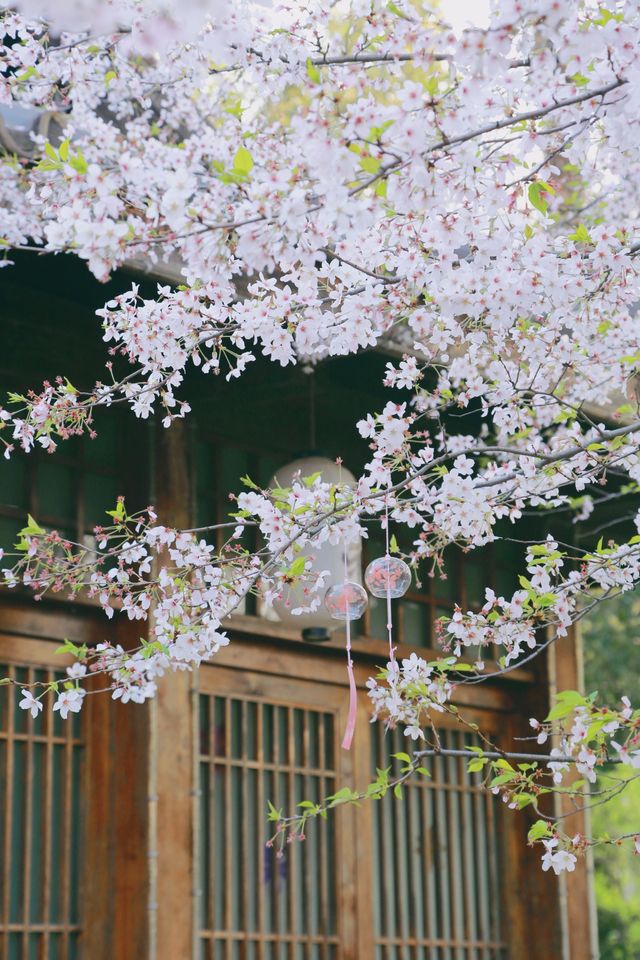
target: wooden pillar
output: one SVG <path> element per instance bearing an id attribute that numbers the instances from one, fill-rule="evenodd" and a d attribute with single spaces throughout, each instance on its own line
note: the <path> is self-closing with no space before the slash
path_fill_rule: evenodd
<path id="1" fill-rule="evenodd" d="M 151 903 L 150 960 L 188 960 L 193 956 L 194 928 L 193 811 L 193 691 L 194 675 L 189 672 L 170 672 L 160 681 L 158 695 L 151 705 L 150 782 Z M 188 432 L 183 421 L 177 420 L 168 430 L 157 424 L 154 473 L 155 503 L 160 523 L 183 528 L 189 526 L 191 515 L 190 500 Z"/>
<path id="2" fill-rule="evenodd" d="M 539 845 L 529 846 L 527 842 L 528 830 L 538 817 L 530 807 L 520 812 L 509 811 L 509 817 L 502 819 L 506 829 L 506 844 L 504 869 L 505 889 L 503 905 L 507 918 L 504 928 L 509 938 L 508 960 L 563 960 L 562 946 L 563 938 L 560 882 L 553 872 L 543 872 L 541 866 L 541 849 Z M 549 709 L 549 679 L 547 657 L 542 653 L 535 662 L 536 682 L 524 686 L 516 697 L 517 711 L 510 714 L 506 727 L 506 741 L 511 749 L 518 738 L 531 736 L 529 717 L 545 717 Z M 533 742 L 526 745 L 528 751 L 545 753 L 545 747 L 539 747 Z"/>
<path id="3" fill-rule="evenodd" d="M 594 913 L 591 884 L 592 858 L 588 855 L 579 858 L 574 872 L 562 874 L 561 885 L 563 900 L 564 960 L 593 960 L 598 957 L 597 942 L 597 926 Z M 573 626 L 566 637 L 556 639 L 549 650 L 552 693 L 569 689 L 583 691 L 583 676 L 580 633 L 578 627 Z M 562 795 L 558 800 L 558 812 L 564 816 L 563 829 L 570 835 L 588 833 L 588 824 L 584 812 L 575 812 L 575 800 Z M 567 785 L 573 780 L 581 779 L 581 775 L 575 771 L 564 780 Z"/>
<path id="4" fill-rule="evenodd" d="M 83 884 L 81 898 L 83 914 L 83 955 L 94 960 L 141 960 L 148 956 L 148 893 L 147 814 L 148 710 L 145 705 L 114 703 L 106 692 L 86 698 L 86 758 L 84 787 L 86 834 Z M 117 623 L 115 641 L 125 647 L 137 644 L 141 633 L 140 624 L 123 620 Z M 103 678 L 96 678 L 95 688 L 104 687 Z"/>

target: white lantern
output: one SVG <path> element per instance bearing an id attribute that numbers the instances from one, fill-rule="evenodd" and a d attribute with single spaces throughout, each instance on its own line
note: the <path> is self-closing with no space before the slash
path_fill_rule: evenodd
<path id="1" fill-rule="evenodd" d="M 337 628 L 337 624 L 326 608 L 323 599 L 326 589 L 335 584 L 344 582 L 345 576 L 344 545 L 326 542 L 318 546 L 304 546 L 300 554 L 311 559 L 314 571 L 329 571 L 324 588 L 319 594 L 319 605 L 316 611 L 295 615 L 290 611 L 307 603 L 302 583 L 294 584 L 284 588 L 281 596 L 270 607 L 261 602 L 259 610 L 260 615 L 272 621 L 279 622 L 302 633 L 305 640 L 318 642 L 329 639 L 329 633 Z M 340 482 L 354 488 L 356 484 L 355 478 L 348 470 L 327 458 L 311 456 L 295 461 L 278 470 L 268 485 L 272 488 L 290 488 L 295 476 L 306 477 L 319 473 L 323 482 Z M 362 545 L 359 539 L 347 545 L 347 580 L 362 585 Z"/>

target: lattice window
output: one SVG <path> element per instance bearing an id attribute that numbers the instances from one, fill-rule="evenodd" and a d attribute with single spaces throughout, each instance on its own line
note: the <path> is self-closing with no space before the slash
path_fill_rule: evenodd
<path id="1" fill-rule="evenodd" d="M 0 457 L 0 547 L 10 550 L 20 529 L 25 526 L 27 512 L 31 513 L 44 528 L 58 529 L 62 535 L 78 542 L 89 542 L 94 526 L 109 521 L 104 511 L 113 508 L 117 495 L 123 492 L 117 474 L 123 455 L 122 447 L 123 437 L 116 418 L 107 414 L 101 419 L 99 436 L 96 440 L 75 438 L 63 442 L 54 456 L 47 455 L 37 447 L 30 455 L 16 449 L 9 461 Z"/>
<path id="2" fill-rule="evenodd" d="M 335 790 L 335 721 L 332 713 L 234 697 L 200 695 L 200 958 L 211 960 L 336 960 L 338 945 L 335 869 L 336 845 L 332 823 L 311 831 L 307 840 L 288 846 L 285 858 L 278 860 L 265 845 L 270 830 L 264 819 L 268 800 L 292 810 L 300 800 L 318 800 Z"/>
<path id="3" fill-rule="evenodd" d="M 432 773 L 432 779 L 420 778 L 404 789 L 402 800 L 388 795 L 373 808 L 373 834 L 375 877 L 374 904 L 376 960 L 507 960 L 500 922 L 500 869 L 499 832 L 496 827 L 498 800 L 480 786 L 480 774 L 468 774 L 462 758 L 438 758 L 424 764 Z M 374 767 L 387 766 L 390 753 L 408 749 L 400 731 L 385 734 L 382 726 L 373 727 L 372 750 Z M 458 731 L 440 730 L 442 748 L 462 749 L 475 741 Z"/>
<path id="4" fill-rule="evenodd" d="M 1 853 L 0 886 L 0 960 L 75 960 L 79 955 L 79 927 L 80 785 L 83 750 L 79 715 L 65 721 L 46 709 L 35 720 L 19 707 L 14 688 L 0 688 L 0 849 Z M 0 675 L 12 677 L 20 682 L 51 681 L 61 676 L 45 668 L 1 665 Z"/>

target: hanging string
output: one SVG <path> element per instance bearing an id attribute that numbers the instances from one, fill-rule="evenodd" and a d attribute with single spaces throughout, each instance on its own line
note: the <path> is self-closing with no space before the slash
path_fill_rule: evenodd
<path id="1" fill-rule="evenodd" d="M 387 626 L 389 649 L 389 659 L 392 664 L 395 663 L 395 648 L 393 644 L 393 631 L 392 616 L 391 593 L 391 578 L 387 566 L 386 589 L 386 600 Z M 385 497 L 385 547 L 386 551 L 385 558 L 388 565 L 390 560 L 389 533 L 389 524 L 388 499 Z"/>
<path id="2" fill-rule="evenodd" d="M 347 558 L 347 547 L 345 540 L 344 551 L 344 581 L 346 612 L 347 618 L 345 623 L 346 637 L 347 664 L 349 683 L 349 706 L 347 722 L 341 746 L 346 750 L 350 750 L 355 730 L 357 709 L 357 691 L 351 654 L 351 622 L 349 618 L 349 588 Z"/>

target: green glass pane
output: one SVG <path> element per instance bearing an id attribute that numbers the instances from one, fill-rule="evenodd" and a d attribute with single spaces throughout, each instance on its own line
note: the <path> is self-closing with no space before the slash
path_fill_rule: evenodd
<path id="1" fill-rule="evenodd" d="M 10 858 L 9 865 L 10 873 L 9 896 L 9 922 L 18 923 L 22 921 L 22 896 L 24 881 L 24 871 L 25 863 L 22 848 L 25 828 L 26 792 L 26 746 L 24 742 L 13 742 L 13 771 L 12 814 L 11 818 L 12 830 L 10 845 Z"/>
<path id="2" fill-rule="evenodd" d="M 302 767 L 304 763 L 304 751 L 303 747 L 304 741 L 305 719 L 305 712 L 296 708 L 293 712 L 292 725 L 293 723 L 293 745 L 294 751 L 293 762 L 295 766 Z M 302 796 L 300 799 L 304 799 Z"/>
<path id="3" fill-rule="evenodd" d="M 14 731 L 18 733 L 26 733 L 30 714 L 19 707 L 20 693 L 19 689 L 14 689 L 11 693 L 13 708 L 13 719 Z M 14 672 L 15 680 L 21 684 L 29 682 L 29 672 L 27 668 L 17 667 Z"/>
<path id="4" fill-rule="evenodd" d="M 14 695 L 14 690 L 3 685 L 0 689 L 0 732 L 4 732 L 7 730 L 10 702 Z M 0 664 L 0 678 L 11 676 L 10 671 L 6 664 Z"/>
<path id="5" fill-rule="evenodd" d="M 369 596 L 369 628 L 370 636 L 376 639 L 383 639 L 387 636 L 386 625 L 387 618 L 386 615 L 386 602 L 382 599 Z"/>
<path id="6" fill-rule="evenodd" d="M 69 715 L 68 719 L 71 729 L 71 736 L 75 739 L 80 739 L 81 734 L 82 716 L 84 716 L 80 713 L 76 713 Z"/>
<path id="7" fill-rule="evenodd" d="M 231 809 L 236 813 L 231 817 L 232 822 L 229 840 L 234 854 L 231 860 L 231 871 L 229 896 L 231 896 L 231 929 L 240 930 L 244 927 L 243 906 L 243 883 L 244 865 L 242 857 L 244 826 L 242 813 L 243 807 L 243 793 L 242 770 L 237 766 L 228 767 L 227 774 L 230 778 L 230 787 Z"/>
<path id="8" fill-rule="evenodd" d="M 199 925 L 201 929 L 211 929 L 212 919 L 210 911 L 211 895 L 210 855 L 212 838 L 211 829 L 210 763 L 204 762 L 199 764 L 199 786 L 200 790 L 199 805 L 200 842 L 198 862 L 199 916 Z M 209 701 L 210 698 L 201 696 L 199 701 Z"/>
<path id="9" fill-rule="evenodd" d="M 49 934 L 49 956 L 50 960 L 67 960 L 63 955 L 63 947 L 61 934 Z"/>
<path id="10" fill-rule="evenodd" d="M 45 518 L 56 523 L 62 522 L 74 524 L 75 516 L 75 502 L 76 496 L 74 472 L 71 467 L 58 463 L 52 458 L 47 458 L 38 462 L 36 468 L 36 494 L 37 500 L 36 519 L 41 520 Z"/>
<path id="11" fill-rule="evenodd" d="M 402 639 L 404 643 L 415 646 L 428 646 L 430 641 L 430 609 L 428 605 L 409 601 L 401 601 L 402 613 Z"/>
<path id="12" fill-rule="evenodd" d="M 69 843 L 69 923 L 77 923 L 79 919 L 79 881 L 81 845 L 80 843 L 81 823 L 82 749 L 77 746 L 73 748 L 71 757 L 72 769 L 70 802 L 71 806 L 71 833 Z"/>
<path id="13" fill-rule="evenodd" d="M 520 570 L 515 566 L 511 568 L 498 567 L 496 570 L 495 581 L 495 590 L 498 596 L 510 597 L 519 587 L 518 577 Z"/>
<path id="14" fill-rule="evenodd" d="M 459 595 L 458 578 L 457 567 L 458 569 L 458 557 L 453 551 L 447 550 L 444 555 L 442 566 L 440 570 L 436 569 L 434 578 L 432 582 L 433 586 L 433 594 L 437 600 L 455 601 L 460 599 Z"/>
<path id="15" fill-rule="evenodd" d="M 27 463 L 26 458 L 15 452 L 9 461 L 0 457 L 0 504 L 27 511 L 28 503 Z"/>
<path id="16" fill-rule="evenodd" d="M 242 702 L 234 699 L 231 703 L 231 756 L 235 759 L 240 758 L 242 754 L 243 732 Z"/>
<path id="17" fill-rule="evenodd" d="M 215 719 L 213 735 L 213 742 L 214 752 L 216 756 L 227 756 L 229 748 L 227 741 L 228 732 L 226 728 L 226 722 L 225 703 L 224 699 L 220 697 L 215 697 Z"/>
<path id="18" fill-rule="evenodd" d="M 476 606 L 482 606 L 485 601 L 485 589 L 491 586 L 491 579 L 490 572 L 487 565 L 483 565 L 476 563 L 468 563 L 463 566 L 463 573 L 466 589 L 467 605 L 471 607 Z"/>
<path id="19" fill-rule="evenodd" d="M 317 768 L 320 762 L 319 753 L 319 714 L 310 712 L 307 716 L 307 721 L 309 730 L 308 741 L 308 750 L 307 763 L 310 768 Z"/>
<path id="20" fill-rule="evenodd" d="M 276 458 L 261 456 L 259 461 L 258 470 L 258 477 L 254 478 L 259 485 L 266 487 L 281 468 L 286 466 L 295 459 L 294 457 L 288 458 L 284 457 Z"/>
<path id="21" fill-rule="evenodd" d="M 288 731 L 289 727 L 288 722 L 288 710 L 284 707 L 275 707 L 276 728 L 277 762 L 283 764 L 288 763 L 288 742 L 289 744 Z"/>
<path id="22" fill-rule="evenodd" d="M 119 491 L 119 484 L 117 478 L 88 472 L 84 477 L 85 519 L 85 527 L 92 528 L 97 525 L 105 525 L 111 522 L 110 518 L 106 515 L 106 511 L 114 509 Z"/>
<path id="23" fill-rule="evenodd" d="M 246 489 L 242 484 L 240 478 L 250 473 L 248 452 L 232 447 L 219 448 L 219 494 L 223 504 L 227 503 L 228 493 L 239 493 Z M 230 510 L 235 509 L 230 505 Z M 252 478 L 256 482 L 255 477 Z"/>
<path id="24" fill-rule="evenodd" d="M 335 755 L 334 746 L 335 748 L 334 737 L 334 717 L 330 714 L 324 714 L 324 729 L 325 755 L 324 759 L 325 763 L 325 769 L 329 770 L 333 770 L 334 766 Z"/>
<path id="25" fill-rule="evenodd" d="M 195 493 L 195 526 L 204 526 L 216 522 L 215 492 L 215 464 L 214 449 L 212 444 L 197 440 L 194 445 Z"/>
<path id="26" fill-rule="evenodd" d="M 225 797 L 228 769 L 221 765 L 214 769 L 213 780 L 213 794 L 212 803 L 214 814 L 212 818 L 216 856 L 213 860 L 214 910 L 214 929 L 220 929 L 225 927 L 225 911 L 227 898 L 230 894 L 228 887 L 228 879 L 225 874 L 226 843 L 231 841 L 231 837 L 227 838 L 225 827 L 225 814 L 226 802 Z M 209 849 L 206 856 L 210 856 Z"/>
<path id="27" fill-rule="evenodd" d="M 373 535 L 373 530 L 369 529 L 369 535 L 364 544 L 364 548 L 367 564 L 380 557 L 385 556 L 386 548 L 384 539 Z"/>
<path id="28" fill-rule="evenodd" d="M 21 960 L 22 956 L 22 934 L 16 933 L 10 933 L 8 936 L 8 943 L 7 960 Z"/>
<path id="29" fill-rule="evenodd" d="M 246 711 L 246 725 L 244 733 L 245 750 L 247 757 L 251 760 L 257 759 L 257 726 L 258 704 L 251 702 L 245 703 Z"/>
<path id="30" fill-rule="evenodd" d="M 119 459 L 119 442 L 120 434 L 117 420 L 109 416 L 101 418 L 97 428 L 97 437 L 93 440 L 89 437 L 85 437 L 83 452 L 85 462 L 90 465 L 114 469 L 117 467 Z"/>
<path id="31" fill-rule="evenodd" d="M 40 736 L 45 735 L 46 724 L 52 701 L 46 696 L 42 698 L 45 705 L 42 711 L 38 713 L 37 717 L 31 720 L 31 729 L 34 734 Z M 49 673 L 45 670 L 35 670 L 33 675 L 35 682 L 47 682 Z M 44 688 L 37 688 L 33 690 L 34 696 L 39 696 Z"/>
<path id="32" fill-rule="evenodd" d="M 8 553 L 14 551 L 14 545 L 17 541 L 19 531 L 26 525 L 26 517 L 22 520 L 16 520 L 5 517 L 0 517 L 0 548 Z"/>
<path id="33" fill-rule="evenodd" d="M 33 934 L 33 933 L 29 935 L 28 948 L 28 956 L 29 960 L 40 960 L 43 954 L 42 951 L 42 940 L 44 935 L 39 933 Z"/>
<path id="34" fill-rule="evenodd" d="M 45 744 L 35 742 L 32 746 L 31 821 L 30 879 L 29 902 L 29 921 L 33 922 L 42 922 L 42 900 L 44 881 L 43 830 L 43 793 L 45 773 Z"/>
<path id="35" fill-rule="evenodd" d="M 446 630 L 446 628 L 439 633 L 437 629 L 437 621 L 444 617 L 450 619 L 453 613 L 453 608 L 439 606 L 435 608 L 434 621 L 434 630 L 435 638 L 440 640 L 442 642 L 450 640 L 451 636 Z"/>
<path id="36" fill-rule="evenodd" d="M 199 725 L 200 753 L 204 755 L 208 754 L 210 750 L 210 708 L 211 698 L 207 696 L 201 696 L 199 699 Z"/>
<path id="37" fill-rule="evenodd" d="M 49 894 L 49 914 L 48 921 L 54 923 L 63 921 L 62 910 L 62 896 L 60 869 L 62 857 L 62 830 L 53 828 L 49 839 L 50 845 L 51 879 Z M 51 821 L 55 826 L 63 823 L 64 799 L 64 770 L 65 762 L 64 749 L 62 745 L 54 744 L 53 749 L 52 778 L 51 789 Z"/>
<path id="38" fill-rule="evenodd" d="M 263 756 L 265 764 L 273 762 L 274 756 L 274 707 L 265 704 L 262 708 Z"/>

